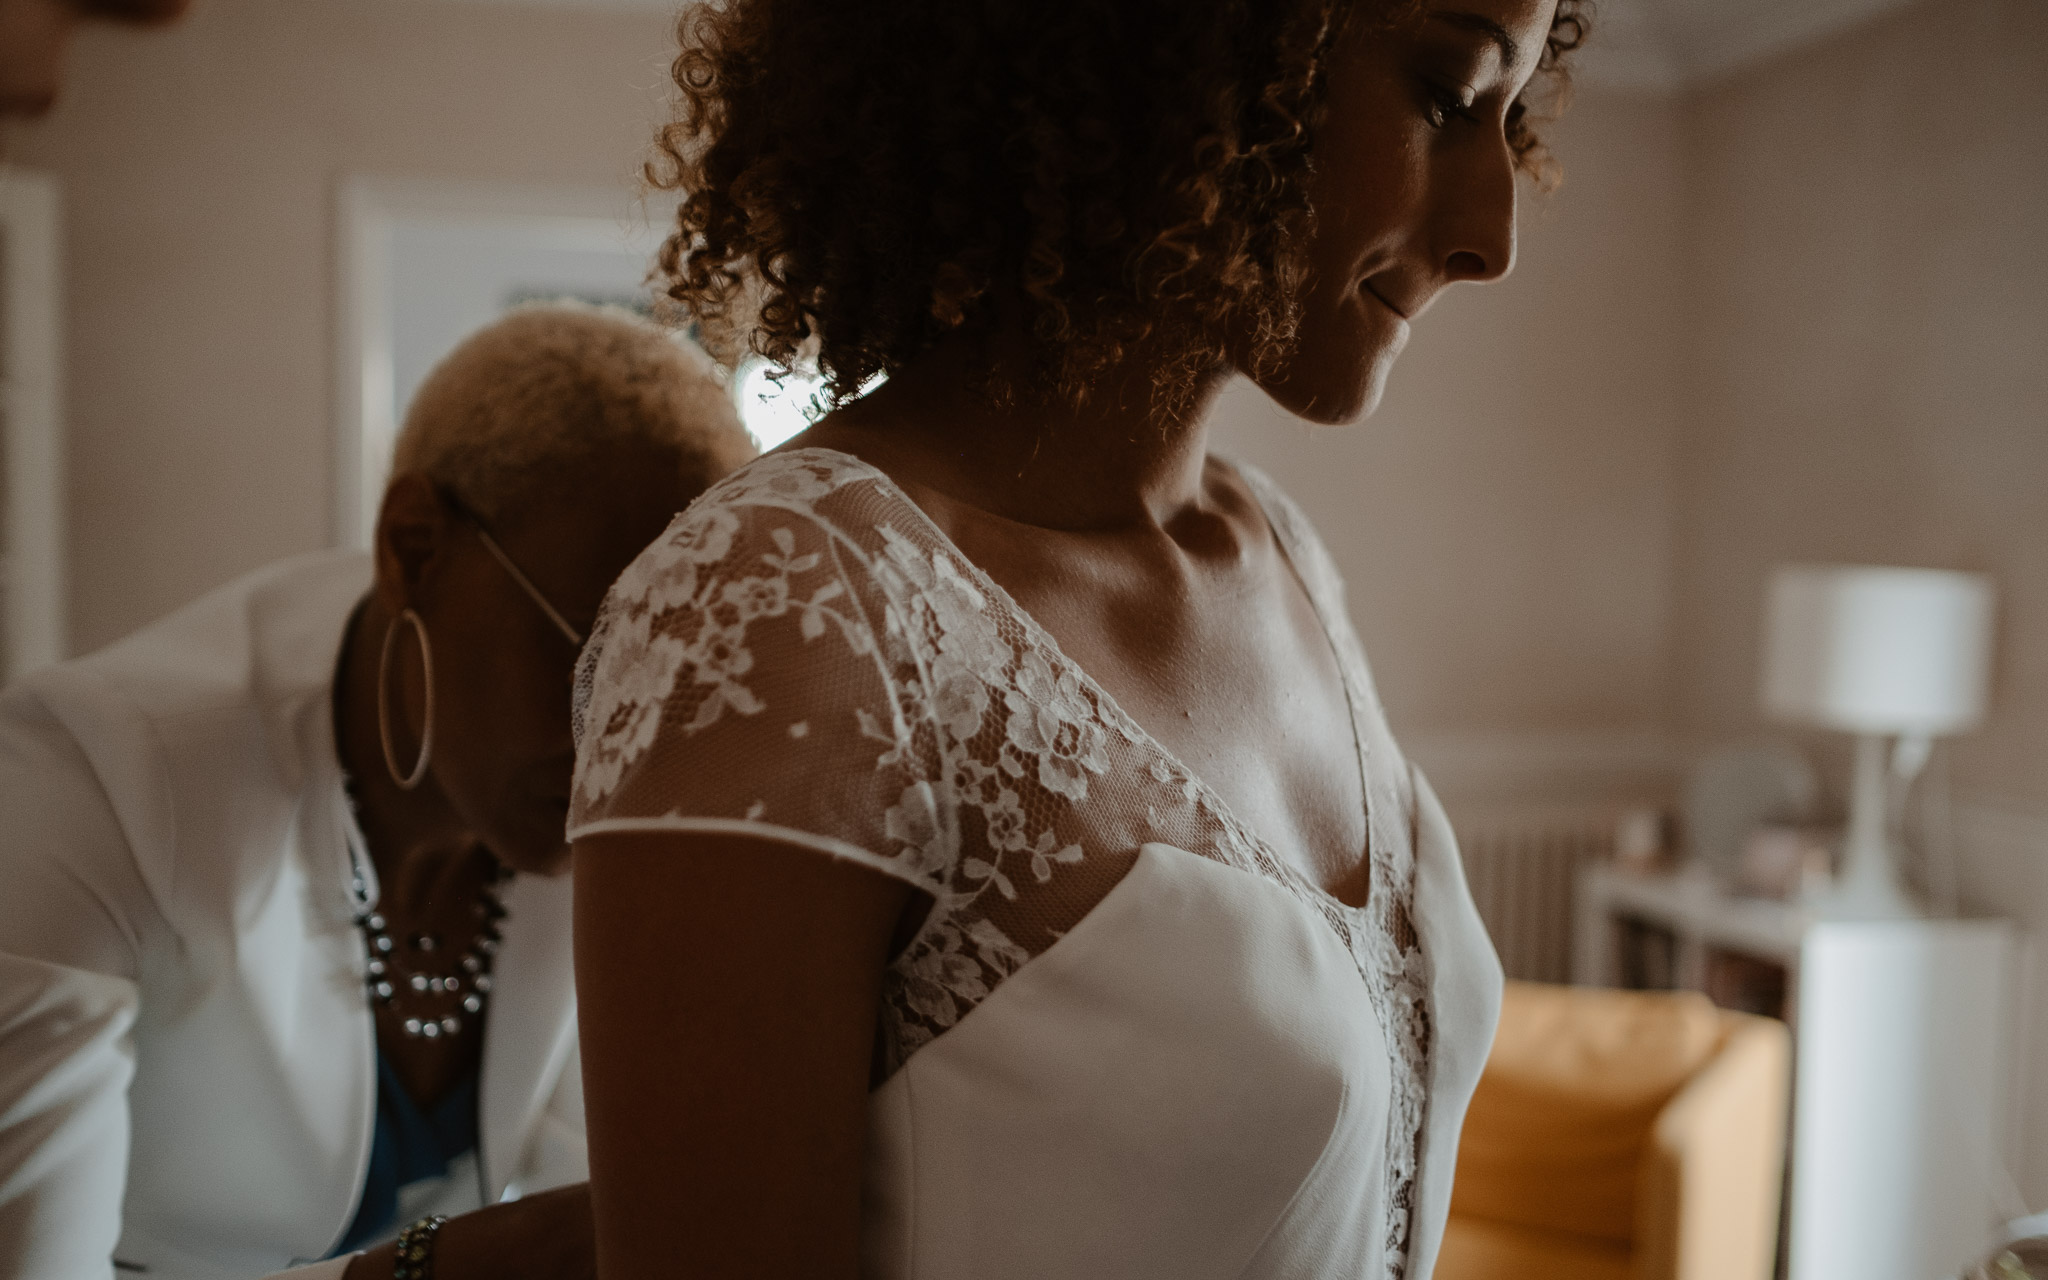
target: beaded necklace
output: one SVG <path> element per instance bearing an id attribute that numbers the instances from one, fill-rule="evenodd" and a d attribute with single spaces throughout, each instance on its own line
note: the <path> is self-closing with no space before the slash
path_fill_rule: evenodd
<path id="1" fill-rule="evenodd" d="M 406 1013 L 398 1027 L 406 1037 L 434 1040 L 459 1034 L 481 1016 L 492 988 L 493 961 L 502 936 L 499 924 L 507 914 L 497 890 L 511 874 L 500 866 L 480 889 L 474 909 L 482 924 L 471 946 L 451 969 L 433 969 L 428 958 L 444 950 L 437 934 L 415 933 L 402 950 L 389 934 L 385 917 L 375 910 L 360 913 L 355 920 L 369 951 L 365 982 L 369 997 L 378 1005 Z"/>
<path id="2" fill-rule="evenodd" d="M 367 855 L 355 816 L 353 791 L 345 778 L 343 791 L 349 808 L 346 841 L 351 861 L 351 886 L 356 910 L 352 921 L 363 936 L 368 956 L 365 974 L 365 994 L 374 1005 L 403 1015 L 397 1027 L 406 1038 L 436 1040 L 453 1037 L 480 1023 L 493 986 L 492 969 L 502 938 L 501 923 L 508 914 L 500 895 L 514 873 L 493 858 L 493 870 L 479 889 L 473 911 L 480 924 L 469 948 L 449 967 L 436 966 L 433 959 L 447 951 L 439 935 L 422 932 L 411 935 L 402 946 L 390 935 L 387 918 L 369 904 Z"/>

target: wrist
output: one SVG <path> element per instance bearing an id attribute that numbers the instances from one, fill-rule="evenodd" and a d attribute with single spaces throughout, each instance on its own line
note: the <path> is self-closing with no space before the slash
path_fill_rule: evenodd
<path id="1" fill-rule="evenodd" d="M 396 1257 L 393 1270 L 393 1280 L 433 1280 L 435 1247 L 439 1233 L 449 1220 L 445 1215 L 434 1214 L 420 1218 L 401 1230 L 396 1243 Z"/>

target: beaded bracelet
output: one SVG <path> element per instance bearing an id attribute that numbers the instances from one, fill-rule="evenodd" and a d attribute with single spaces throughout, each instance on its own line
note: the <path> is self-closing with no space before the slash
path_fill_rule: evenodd
<path id="1" fill-rule="evenodd" d="M 446 1216 L 436 1214 L 420 1218 L 404 1228 L 397 1236 L 393 1280 L 431 1280 L 433 1245 L 438 1232 L 448 1220 Z"/>

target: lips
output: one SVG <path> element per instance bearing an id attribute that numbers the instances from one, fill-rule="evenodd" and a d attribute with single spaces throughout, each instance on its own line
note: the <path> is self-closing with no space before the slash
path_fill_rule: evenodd
<path id="1" fill-rule="evenodd" d="M 1403 321 L 1408 321 L 1413 313 L 1412 308 L 1400 305 L 1390 298 L 1369 280 L 1361 282 L 1361 288 Z"/>

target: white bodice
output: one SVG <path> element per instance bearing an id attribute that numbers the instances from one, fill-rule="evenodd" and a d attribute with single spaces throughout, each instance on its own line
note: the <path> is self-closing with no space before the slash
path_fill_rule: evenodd
<path id="1" fill-rule="evenodd" d="M 1438 964 L 1417 906 L 1417 794 L 1412 774 L 1388 732 L 1330 560 L 1299 511 L 1260 474 L 1240 467 L 1321 619 L 1344 681 L 1368 812 L 1370 884 L 1363 908 L 1339 903 L 1278 856 L 1103 691 L 883 473 L 843 453 L 811 449 L 768 455 L 713 486 L 613 586 L 579 671 L 577 772 L 570 836 L 622 830 L 753 831 L 854 861 L 913 884 L 933 900 L 925 923 L 885 976 L 881 1031 L 887 1075 L 876 1092 L 877 1159 L 885 1159 L 891 1097 L 928 1098 L 917 1082 L 957 1064 L 950 1078 L 998 1097 L 1000 1076 L 971 1046 L 1017 1022 L 1031 991 L 1095 992 L 1038 1019 L 1148 1028 L 1158 1053 L 1228 1062 L 1218 1049 L 1244 1043 L 1240 1089 L 1309 1109 L 1335 1069 L 1345 1095 L 1343 1122 L 1319 1121 L 1323 1149 L 1342 1152 L 1342 1194 L 1312 1196 L 1320 1221 L 1301 1241 L 1330 1237 L 1330 1211 L 1373 1238 L 1306 1275 L 1410 1276 L 1423 1166 L 1444 1079 L 1437 1063 L 1448 1029 L 1491 1037 L 1491 1006 L 1447 1011 L 1433 1007 Z M 989 1275 L 997 1257 L 972 1244 L 994 1221 L 978 1191 L 953 1205 L 920 1173 L 891 1202 L 888 1175 L 872 1186 L 876 1248 L 894 1231 L 882 1204 L 910 1205 L 905 1258 L 933 1260 L 877 1275 Z M 1239 957 L 1254 966 L 1221 987 L 1199 930 L 1161 926 L 1144 908 L 1154 890 L 1189 894 L 1224 932 L 1292 937 L 1312 923 L 1312 964 L 1260 939 Z M 1027 1135 L 998 1123 L 1009 1111 L 986 1100 L 967 1108 L 905 1103 L 900 1116 L 934 1135 L 957 1130 L 985 1188 Z M 1124 1155 L 1201 1180 L 1204 1135 L 1185 1126 L 1215 1099 L 1171 1096 L 1200 1075 L 1158 1081 L 1179 1129 L 1135 1135 Z M 1099 1196 L 1121 1166 L 1097 1167 L 1084 1141 L 1069 1150 L 1068 1184 Z M 1077 1058 L 1045 1103 L 1078 1117 L 1101 1100 L 1059 1096 L 1100 1085 Z M 1151 1226 L 1123 1217 L 1131 1258 L 1182 1256 Z M 1244 1169 L 1288 1181 L 1249 1150 L 1282 1136 L 1245 1130 Z M 1455 935 L 1498 978 L 1475 918 Z M 1180 1005 L 1153 1007 L 1173 969 L 1190 985 Z M 1054 1034 L 1043 1051 L 1097 1046 L 1101 1039 Z M 1050 1258 L 1035 1275 L 1124 1274 L 1120 1269 L 1065 1271 Z M 1055 989 L 1056 976 L 1084 964 L 1102 971 Z M 1046 1118 L 1030 1134 L 1083 1136 Z M 1349 1055 L 1336 1069 L 1316 1057 L 1336 1044 Z M 1451 908 L 1471 914 L 1459 878 Z M 1053 1171 L 1040 1165 L 1025 1181 L 1037 1188 Z M 1453 1140 L 1464 1096 L 1450 1098 Z"/>
<path id="2" fill-rule="evenodd" d="M 1127 876 L 1080 924 L 892 1076 L 870 1099 L 865 1274 L 876 1280 L 1041 1280 L 1045 1277 L 1117 1277 L 1121 1280 L 1270 1280 L 1383 1275 L 1388 1052 L 1350 955 L 1320 918 L 1279 886 L 1166 844 L 1146 844 Z"/>

